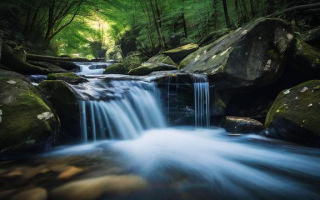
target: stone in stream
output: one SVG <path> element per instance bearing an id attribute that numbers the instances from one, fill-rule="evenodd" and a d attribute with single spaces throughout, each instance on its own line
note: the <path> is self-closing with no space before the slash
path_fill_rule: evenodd
<path id="1" fill-rule="evenodd" d="M 221 126 L 225 128 L 227 132 L 244 133 L 256 133 L 262 131 L 264 128 L 263 124 L 260 122 L 256 120 L 250 118 L 244 117 L 237 117 L 231 116 L 227 116 L 222 120 L 221 125 Z"/>
<path id="2" fill-rule="evenodd" d="M 1 112 L 0 133 L 0 157 L 8 156 L 11 154 L 15 154 L 16 156 L 20 156 L 29 151 L 38 151 L 47 149 L 53 141 L 56 135 L 59 123 L 52 110 L 36 88 L 23 76 L 16 73 L 3 70 L 0 70 L 0 86 L 1 90 L 0 97 Z"/>
<path id="3" fill-rule="evenodd" d="M 211 76 L 212 84 L 214 84 L 216 89 L 236 88 L 248 86 L 265 86 L 278 81 L 283 71 L 294 46 L 293 39 L 293 32 L 290 23 L 277 19 L 260 19 L 251 23 L 220 39 L 212 45 L 193 53 L 188 59 L 188 65 L 181 70 L 188 73 L 199 73 Z M 181 62 L 186 65 L 186 61 Z"/>
<path id="4" fill-rule="evenodd" d="M 60 133 L 58 138 L 57 138 L 59 142 L 69 142 L 73 140 L 80 140 L 80 125 L 79 118 L 80 120 L 79 106 L 76 94 L 73 91 L 66 83 L 60 80 L 45 80 L 47 81 L 42 81 L 39 85 L 40 90 L 51 103 L 59 116 L 61 123 L 61 128 Z M 74 75 L 77 77 L 79 76 Z"/>
<path id="5" fill-rule="evenodd" d="M 131 70 L 127 73 L 130 75 L 147 75 L 155 71 L 160 71 L 177 70 L 177 64 L 173 62 L 171 58 L 162 54 L 161 54 L 151 58 L 147 61 L 141 64 L 141 66 L 132 70 Z"/>
<path id="6" fill-rule="evenodd" d="M 269 135 L 283 139 L 305 144 L 312 145 L 320 145 L 320 80 L 311 80 L 284 91 L 279 94 L 269 111 L 266 119 L 265 126 L 269 129 L 268 131 Z"/>
<path id="7" fill-rule="evenodd" d="M 53 73 L 48 75 L 47 79 L 50 80 L 62 80 L 72 84 L 76 84 L 85 82 L 89 82 L 87 80 L 71 72 L 67 72 L 69 73 Z"/>
<path id="8" fill-rule="evenodd" d="M 60 199 L 69 200 L 91 200 L 96 199 L 101 196 L 105 194 L 120 194 L 124 193 L 126 194 L 139 191 L 144 190 L 148 188 L 148 182 L 142 178 L 138 176 L 132 175 L 123 175 L 115 176 L 111 175 L 97 178 L 93 178 L 85 180 L 75 181 L 68 183 L 57 188 L 53 189 L 50 195 L 50 199 L 57 200 L 62 200 Z"/>
<path id="9" fill-rule="evenodd" d="M 127 74 L 129 71 L 139 67 L 144 62 L 148 59 L 148 58 L 141 53 L 139 52 L 132 52 L 121 62 L 123 63 L 117 63 L 110 66 L 105 69 L 104 74 Z"/>

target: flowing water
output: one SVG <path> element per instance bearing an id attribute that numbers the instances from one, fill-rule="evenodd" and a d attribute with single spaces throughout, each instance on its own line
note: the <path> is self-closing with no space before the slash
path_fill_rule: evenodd
<path id="1" fill-rule="evenodd" d="M 234 137 L 229 136 L 223 129 L 175 128 L 167 128 L 160 99 L 162 99 L 155 83 L 143 81 L 123 81 L 115 80 L 107 82 L 100 79 L 91 79 L 89 83 L 74 88 L 83 99 L 80 104 L 81 108 L 82 134 L 85 142 L 99 140 L 101 141 L 57 151 L 55 155 L 64 154 L 81 153 L 94 149 L 102 149 L 110 155 L 115 163 L 133 173 L 138 174 L 150 182 L 152 189 L 141 199 L 159 199 L 163 198 L 176 199 L 175 194 L 187 192 L 195 194 L 190 198 L 214 199 L 320 199 L 320 151 L 265 138 L 261 136 L 253 135 Z M 194 80 L 195 123 L 197 127 L 210 127 L 209 98 L 209 84 L 205 76 L 195 75 Z M 158 185 L 165 185 L 166 189 L 158 191 Z M 112 140 L 102 140 L 110 137 Z M 169 192 L 174 190 L 174 194 Z"/>
<path id="2" fill-rule="evenodd" d="M 109 61 L 105 62 L 76 62 L 75 64 L 79 66 L 80 70 L 81 71 L 76 74 L 80 75 L 99 75 L 103 74 L 103 71 L 108 67 L 115 63 L 115 61 Z"/>

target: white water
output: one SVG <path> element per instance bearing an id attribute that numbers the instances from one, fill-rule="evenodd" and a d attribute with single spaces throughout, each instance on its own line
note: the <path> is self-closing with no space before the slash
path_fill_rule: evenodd
<path id="1" fill-rule="evenodd" d="M 97 81 L 100 88 L 98 94 L 91 92 L 90 94 L 95 97 L 105 89 L 113 88 L 114 90 L 108 94 L 108 100 L 100 100 L 82 101 L 80 102 L 81 118 L 81 124 L 82 136 L 84 141 L 102 139 L 110 138 L 113 139 L 132 139 L 136 138 L 145 130 L 157 128 L 164 128 L 166 124 L 162 111 L 162 106 L 160 102 L 160 96 L 155 83 L 151 83 L 139 81 L 112 81 L 108 83 L 103 83 L 103 81 L 95 80 L 95 85 L 98 86 Z M 86 95 L 87 93 L 83 94 L 87 89 L 82 90 L 82 95 Z"/>
<path id="2" fill-rule="evenodd" d="M 79 66 L 80 70 L 81 71 L 76 74 L 80 75 L 99 75 L 103 74 L 104 70 L 109 66 L 110 66 L 115 62 L 111 61 L 108 61 L 110 62 L 76 62 L 75 64 Z"/>
<path id="3" fill-rule="evenodd" d="M 195 117 L 195 126 L 198 127 L 209 127 L 210 125 L 210 102 L 209 83 L 207 78 L 205 75 L 195 74 L 193 76 L 192 74 L 194 81 L 194 97 Z"/>
<path id="4" fill-rule="evenodd" d="M 176 182 L 180 185 L 177 189 L 183 190 L 192 187 L 200 187 L 197 192 L 200 193 L 209 191 L 209 196 L 204 199 L 319 199 L 320 179 L 320 165 L 319 150 L 303 148 L 257 136 L 229 137 L 223 129 L 198 129 L 194 130 L 186 129 L 170 129 L 145 130 L 138 138 L 132 140 L 110 141 L 89 144 L 59 151 L 63 154 L 90 152 L 95 149 L 107 149 L 109 158 L 112 151 L 112 156 L 121 168 L 127 168 L 144 177 L 152 184 L 160 184 L 176 188 Z"/>

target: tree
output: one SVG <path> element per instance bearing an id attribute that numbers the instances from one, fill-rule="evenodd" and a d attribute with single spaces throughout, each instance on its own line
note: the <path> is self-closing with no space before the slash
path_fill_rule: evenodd
<path id="1" fill-rule="evenodd" d="M 226 0 L 222 0 L 224 12 L 226 25 L 227 27 L 231 27 L 230 16 L 229 18 L 228 8 Z"/>

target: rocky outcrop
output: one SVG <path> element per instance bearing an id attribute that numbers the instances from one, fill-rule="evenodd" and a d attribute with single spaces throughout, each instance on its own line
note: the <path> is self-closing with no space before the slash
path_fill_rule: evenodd
<path id="1" fill-rule="evenodd" d="M 58 130 L 59 122 L 51 109 L 34 86 L 24 77 L 16 73 L 2 70 L 0 70 L 0 86 L 1 90 L 0 99 L 0 156 L 5 154 L 8 156 L 13 155 L 16 153 L 20 156 L 30 151 L 41 151 L 49 148 L 52 142 L 53 142 Z"/>
<path id="2" fill-rule="evenodd" d="M 161 54 L 151 58 L 146 62 L 142 63 L 140 67 L 134 69 L 129 71 L 128 74 L 131 75 L 147 75 L 155 71 L 160 71 L 177 70 L 177 64 L 173 62 L 171 58 L 168 56 L 166 56 Z"/>
<path id="3" fill-rule="evenodd" d="M 40 90 L 51 103 L 56 111 L 60 118 L 61 124 L 61 129 L 58 140 L 61 144 L 66 141 L 79 140 L 80 138 L 80 118 L 78 101 L 76 95 L 70 87 L 64 82 L 60 80 L 48 80 L 46 81 L 42 81 L 39 85 Z"/>
<path id="4" fill-rule="evenodd" d="M 190 43 L 192 44 L 189 44 L 173 49 L 163 52 L 163 54 L 170 57 L 174 62 L 178 63 L 191 53 L 199 49 L 199 46 L 196 44 Z"/>
<path id="5" fill-rule="evenodd" d="M 225 128 L 227 132 L 242 133 L 256 133 L 262 131 L 264 128 L 263 124 L 260 122 L 256 120 L 249 118 L 244 117 L 226 116 L 222 121 L 220 125 L 221 126 Z"/>
<path id="6" fill-rule="evenodd" d="M 221 40 L 217 44 L 212 46 L 206 50 L 200 49 L 197 55 L 182 71 L 189 73 L 199 73 L 211 75 L 214 83 L 217 89 L 235 88 L 249 86 L 253 85 L 258 86 L 268 85 L 278 80 L 282 74 L 293 46 L 293 36 L 290 24 L 278 19 L 260 19 L 237 30 Z"/>
<path id="7" fill-rule="evenodd" d="M 320 80 L 312 80 L 299 85 L 281 92 L 276 99 L 268 113 L 265 125 L 270 130 L 266 133 L 272 136 L 297 142 L 307 144 L 316 145 L 320 145 L 320 98 Z"/>

